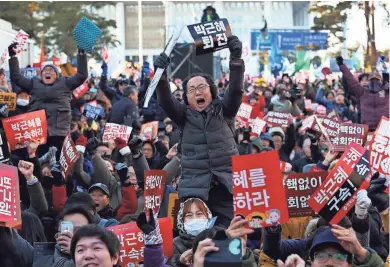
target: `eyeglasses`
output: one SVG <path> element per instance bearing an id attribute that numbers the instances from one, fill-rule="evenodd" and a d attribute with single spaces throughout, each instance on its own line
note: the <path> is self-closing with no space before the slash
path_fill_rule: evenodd
<path id="1" fill-rule="evenodd" d="M 203 92 L 207 89 L 205 88 L 209 88 L 211 86 L 204 84 L 200 84 L 199 86 L 195 87 L 189 87 L 187 91 L 187 94 L 193 94 L 197 91 L 200 90 L 198 91 Z"/>
<path id="2" fill-rule="evenodd" d="M 331 257 L 334 263 L 342 263 L 346 261 L 348 257 L 348 255 L 347 254 L 339 253 L 333 253 L 321 252 L 317 252 L 315 253 L 314 254 L 314 259 L 319 263 L 324 263 L 328 261 L 330 257 Z"/>

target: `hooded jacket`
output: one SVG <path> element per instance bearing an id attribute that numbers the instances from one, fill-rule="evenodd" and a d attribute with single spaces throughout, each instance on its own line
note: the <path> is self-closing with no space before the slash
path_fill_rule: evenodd
<path id="1" fill-rule="evenodd" d="M 39 78 L 35 77 L 31 79 L 25 77 L 21 74 L 17 57 L 13 57 L 9 59 L 10 75 L 11 80 L 18 86 L 30 94 L 30 111 L 45 109 L 48 127 L 48 136 L 60 136 L 64 137 L 70 129 L 71 119 L 71 107 L 70 103 L 72 98 L 72 91 L 82 85 L 88 77 L 87 60 L 86 55 L 78 55 L 77 61 L 78 63 L 77 72 L 74 76 L 68 77 L 58 77 L 55 83 L 51 85 L 45 85 Z"/>
<path id="2" fill-rule="evenodd" d="M 210 9 L 212 10 L 212 14 L 209 16 L 211 16 L 211 20 L 215 20 L 219 19 L 219 17 L 217 13 L 216 14 L 216 9 L 210 6 L 207 6 L 206 9 L 203 10 L 203 12 L 201 20 L 202 23 L 209 22 L 208 17 L 207 10 Z"/>
<path id="3" fill-rule="evenodd" d="M 340 69 L 347 84 L 349 88 L 355 92 L 360 101 L 361 113 L 361 124 L 368 124 L 370 130 L 375 130 L 382 116 L 388 116 L 389 108 L 389 83 L 383 83 L 382 88 L 379 92 L 374 93 L 362 87 L 359 83 L 354 77 L 351 73 L 347 66 L 343 64 L 344 65 L 340 65 Z"/>
<path id="4" fill-rule="evenodd" d="M 243 60 L 235 60 L 230 62 L 230 82 L 229 87 L 223 99 L 214 99 L 210 105 L 203 111 L 199 112 L 180 102 L 171 95 L 168 80 L 164 76 L 159 82 L 157 88 L 158 100 L 166 115 L 179 126 L 182 132 L 182 156 L 181 161 L 183 173 L 178 192 L 180 198 L 193 197 L 199 197 L 206 201 L 208 200 L 211 180 L 214 177 L 232 193 L 233 188 L 232 183 L 232 174 L 231 157 L 238 154 L 238 147 L 235 139 L 234 120 L 242 101 L 243 89 L 243 76 L 245 68 Z"/>

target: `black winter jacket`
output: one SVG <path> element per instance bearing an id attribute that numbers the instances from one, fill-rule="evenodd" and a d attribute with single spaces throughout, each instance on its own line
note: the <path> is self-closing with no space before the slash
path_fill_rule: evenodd
<path id="1" fill-rule="evenodd" d="M 113 105 L 111 112 L 108 119 L 108 122 L 114 123 L 122 125 L 125 125 L 133 127 L 133 129 L 140 129 L 141 125 L 139 117 L 139 113 L 138 106 L 130 99 L 126 97 L 123 97 Z M 126 116 L 128 118 L 125 120 Z"/>

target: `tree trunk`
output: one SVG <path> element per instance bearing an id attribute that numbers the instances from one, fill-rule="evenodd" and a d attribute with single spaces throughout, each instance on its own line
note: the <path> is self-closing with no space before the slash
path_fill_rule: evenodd
<path id="1" fill-rule="evenodd" d="M 375 7 L 374 1 L 371 1 L 371 11 L 370 9 L 371 15 L 372 24 L 371 29 L 372 29 L 371 34 L 370 42 L 371 52 L 371 68 L 373 71 L 376 67 L 377 59 L 377 54 L 375 40 L 375 23 L 374 19 Z"/>
<path id="2" fill-rule="evenodd" d="M 368 1 L 364 1 L 363 4 L 364 8 L 364 12 L 366 24 L 367 43 L 365 58 L 364 63 L 364 67 L 366 68 L 369 66 L 370 58 L 369 59 L 370 53 L 370 42 L 371 36 L 370 27 L 369 23 L 370 9 Z"/>

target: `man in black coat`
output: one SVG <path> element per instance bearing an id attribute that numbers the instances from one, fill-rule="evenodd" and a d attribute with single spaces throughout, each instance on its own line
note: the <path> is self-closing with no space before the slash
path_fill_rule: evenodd
<path id="1" fill-rule="evenodd" d="M 107 121 L 113 123 L 130 126 L 134 129 L 140 129 L 141 125 L 139 117 L 138 102 L 138 89 L 134 86 L 129 86 L 124 89 L 123 93 L 123 97 L 113 105 L 111 112 Z"/>
<path id="2" fill-rule="evenodd" d="M 216 9 L 211 6 L 208 6 L 203 10 L 203 14 L 201 20 L 202 23 L 208 22 L 219 19 L 219 17 L 217 13 L 216 14 Z"/>

